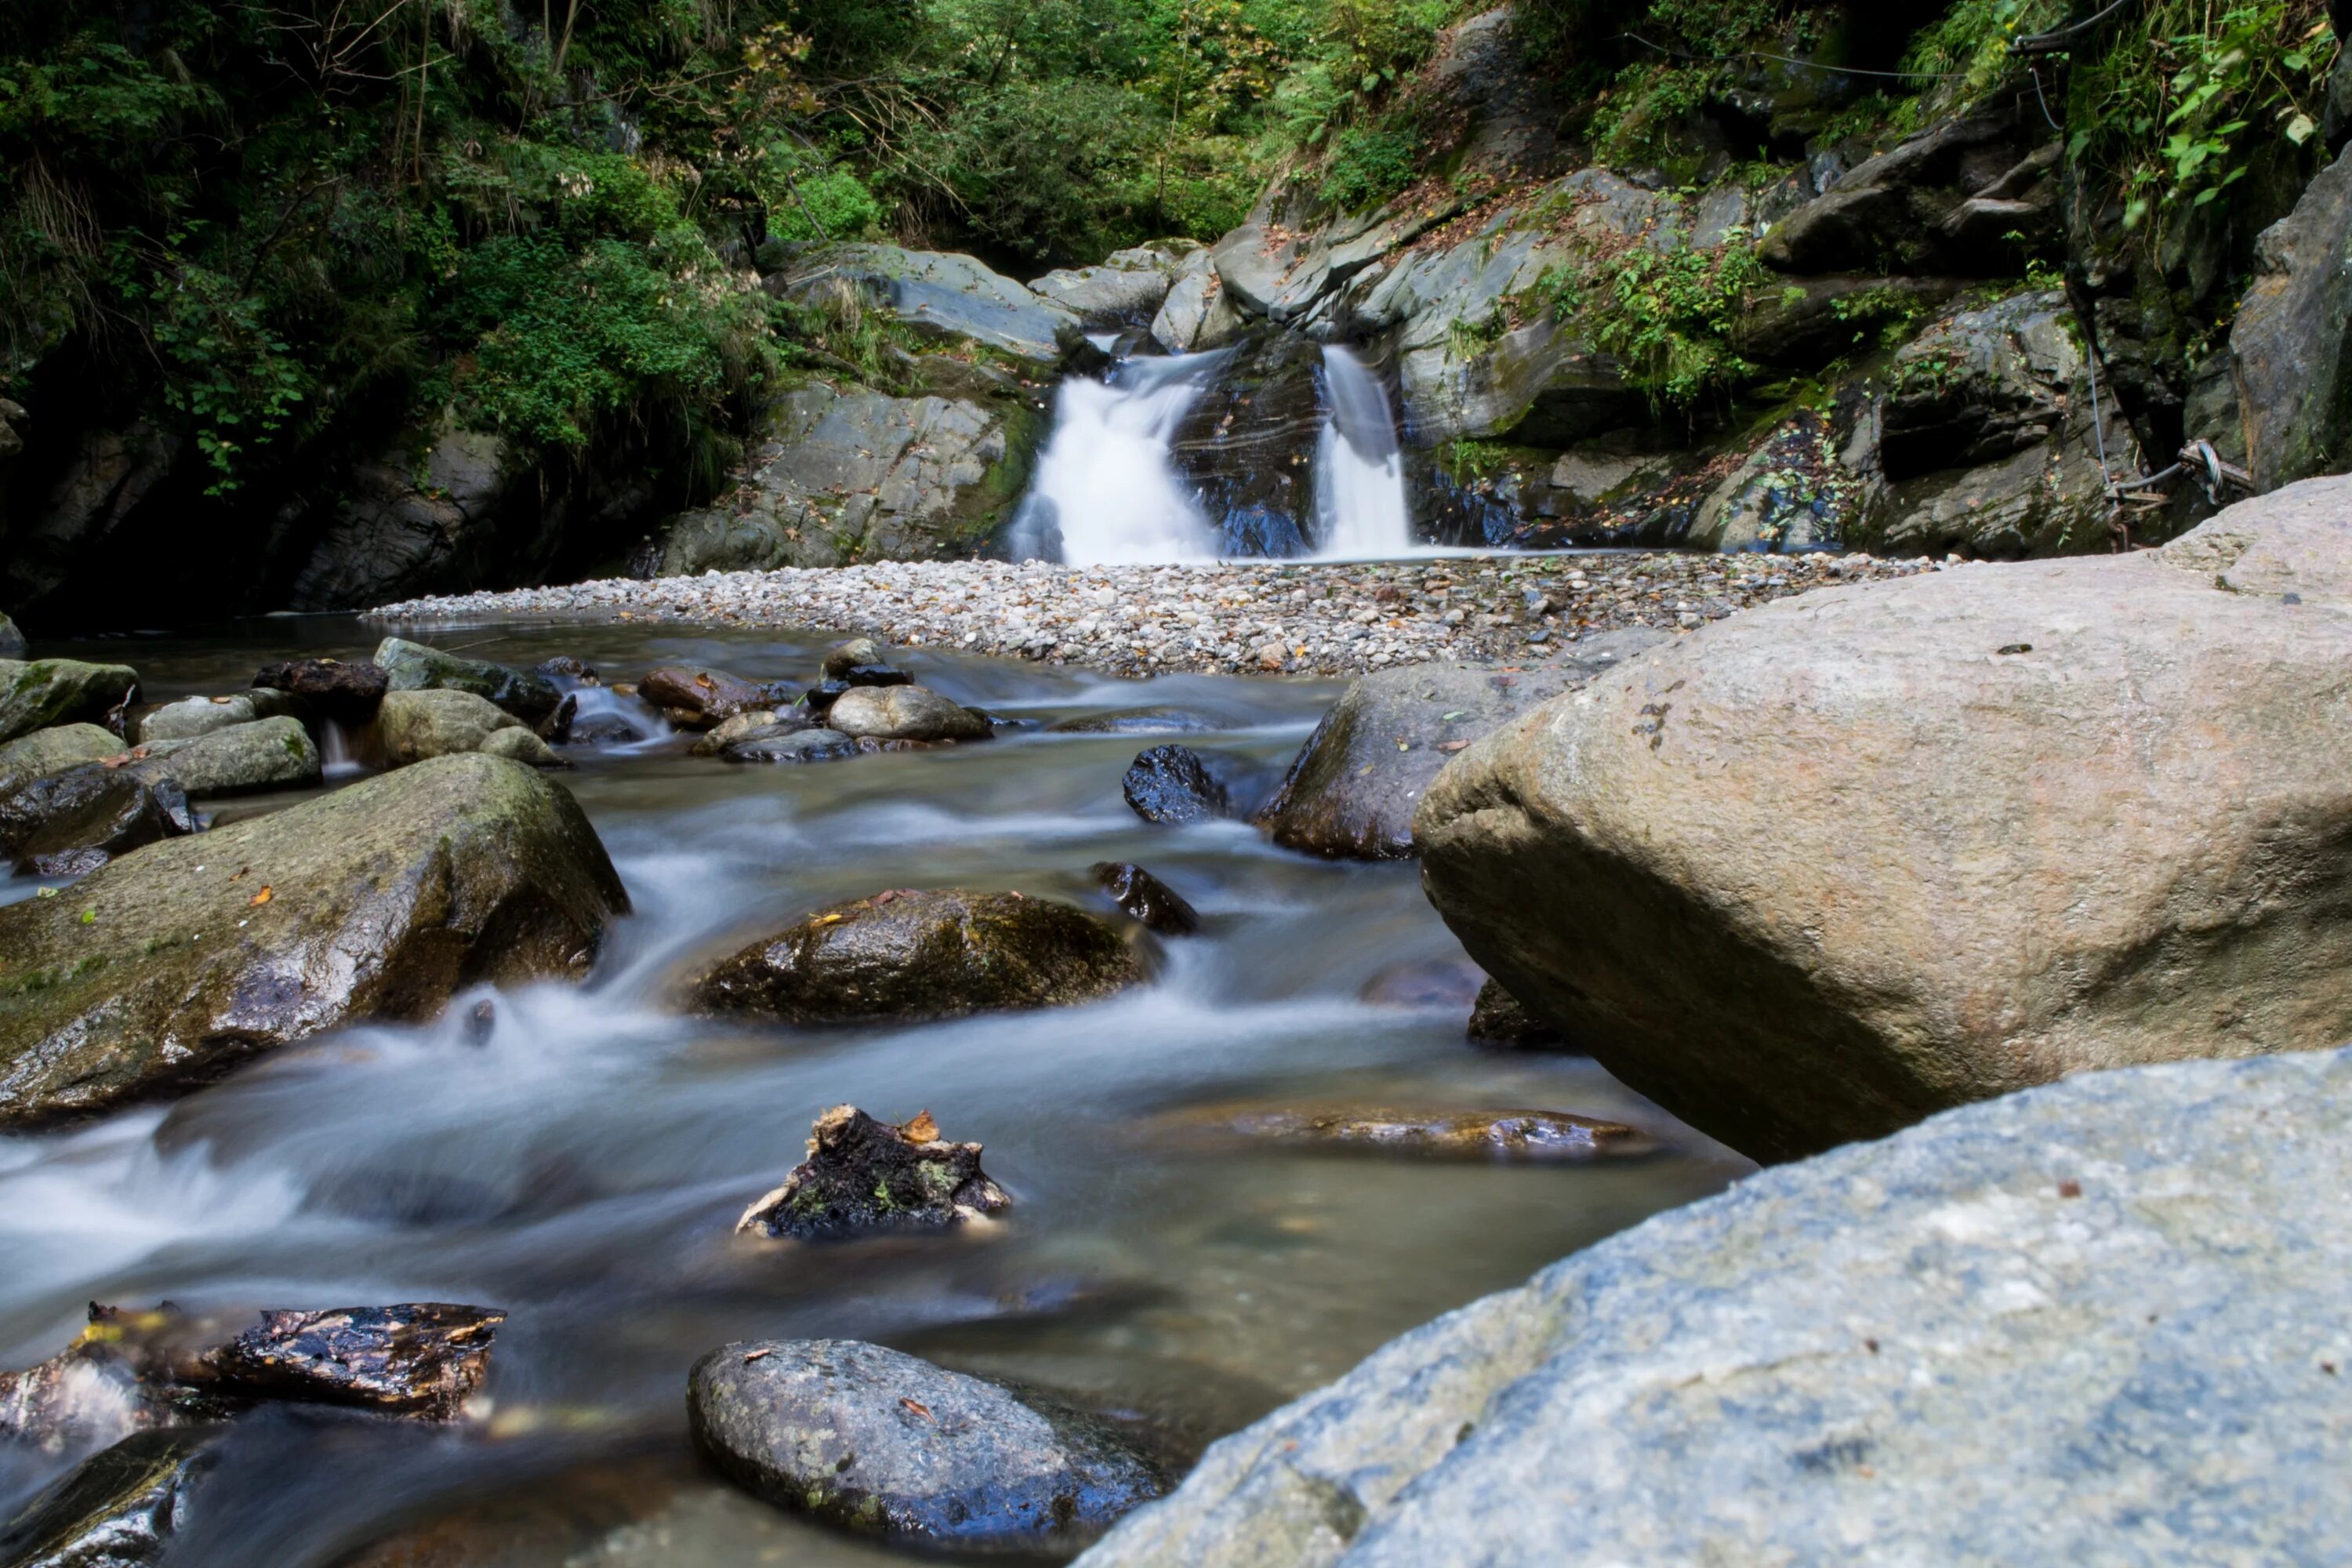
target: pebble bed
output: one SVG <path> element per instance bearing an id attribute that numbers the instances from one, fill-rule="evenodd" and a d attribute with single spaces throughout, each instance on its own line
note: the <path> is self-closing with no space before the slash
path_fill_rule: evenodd
<path id="1" fill-rule="evenodd" d="M 982 561 L 899 563 L 593 583 L 404 600 L 370 612 L 368 619 L 396 625 L 557 618 L 800 627 L 873 636 L 898 644 L 1087 666 L 1130 677 L 1181 670 L 1338 675 L 1440 658 L 1535 658 L 1587 633 L 1639 626 L 1689 629 L 1757 604 L 1829 584 L 1940 570 L 1947 563 L 1831 554 L 1788 555 L 1608 552 L 1534 555 L 1499 553 L 1372 563 L 1264 562 L 1080 567 Z"/>

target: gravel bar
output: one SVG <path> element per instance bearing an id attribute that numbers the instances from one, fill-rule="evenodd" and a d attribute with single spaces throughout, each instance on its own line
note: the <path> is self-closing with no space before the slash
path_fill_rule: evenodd
<path id="1" fill-rule="evenodd" d="M 1076 567 L 986 561 L 903 563 L 636 579 L 412 599 L 373 610 L 367 618 L 397 626 L 553 618 L 798 627 L 875 636 L 891 643 L 1087 666 L 1131 677 L 1182 670 L 1337 675 L 1439 658 L 1531 658 L 1589 633 L 1635 626 L 1690 629 L 1753 605 L 1828 584 L 1945 569 L 1945 563 L 1824 554 L 1782 556 L 1614 552 L 1533 555 L 1498 552 L 1371 563 L 1264 562 Z"/>

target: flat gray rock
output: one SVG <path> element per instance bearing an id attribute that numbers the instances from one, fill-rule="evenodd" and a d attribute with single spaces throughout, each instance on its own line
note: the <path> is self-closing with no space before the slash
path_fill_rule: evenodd
<path id="1" fill-rule="evenodd" d="M 1390 1343 L 1344 1377 L 1213 1447 L 1173 1496 L 1132 1516 L 1080 1561 L 1084 1568 L 1459 1568 L 1546 1563 L 2218 1564 L 2341 1562 L 2352 1519 L 2342 1459 L 2352 1441 L 2352 1341 L 2342 1305 L 2352 1247 L 2340 1210 L 2352 1179 L 2352 1051 L 2099 1072 L 1946 1114 L 1887 1140 L 1761 1173 L 1718 1197 L 1667 1213 Z"/>
<path id="2" fill-rule="evenodd" d="M 1059 358 L 1056 333 L 1079 324 L 1078 313 L 1004 277 L 968 255 L 912 250 L 879 243 L 849 243 L 829 247 L 797 260 L 781 285 L 788 295 L 801 295 L 836 278 L 850 283 L 871 303 L 887 310 L 916 332 L 933 338 L 965 340 L 1020 359 L 1052 362 Z"/>
<path id="3" fill-rule="evenodd" d="M 145 780 L 174 780 L 189 796 L 197 798 L 317 784 L 322 779 L 320 755 L 300 721 L 288 714 L 224 727 L 189 739 L 159 741 L 137 749 L 147 753 L 126 766 Z"/>
<path id="4" fill-rule="evenodd" d="M 1097 1420 L 1024 1400 L 1004 1387 L 872 1344 L 848 1341 L 770 1341 L 728 1344 L 701 1358 L 690 1374 L 688 1411 L 698 1440 L 731 1479 L 772 1502 L 856 1530 L 968 1545 L 1069 1547 L 1090 1538 L 1125 1511 L 1160 1493 L 1163 1484 L 1156 1466 Z"/>

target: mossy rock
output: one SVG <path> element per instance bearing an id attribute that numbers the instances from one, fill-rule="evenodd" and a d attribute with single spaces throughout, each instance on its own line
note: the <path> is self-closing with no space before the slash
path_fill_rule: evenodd
<path id="1" fill-rule="evenodd" d="M 422 763 L 268 816 L 143 848 L 100 869 L 64 895 L 0 908 L 0 1127 L 22 1126 L 97 1112 L 220 1076 L 247 1058 L 361 1017 L 426 1018 L 459 986 L 580 972 L 627 897 L 593 829 L 569 794 L 511 762 L 468 754 Z"/>
<path id="2" fill-rule="evenodd" d="M 766 1014 L 796 1023 L 953 1017 L 984 1010 L 1068 1005 L 1108 994 L 1141 977 L 1142 964 L 1114 927 L 1075 906 L 1013 892 L 987 893 L 952 889 L 890 892 L 832 907 L 736 953 L 700 978 L 693 987 L 698 1003 L 711 1011 Z"/>
<path id="3" fill-rule="evenodd" d="M 562 701 L 562 691 L 544 677 L 488 661 L 463 658 L 437 648 L 395 637 L 386 637 L 377 647 L 371 661 L 385 672 L 391 691 L 434 689 L 465 691 L 481 698 L 534 725 L 552 713 Z"/>
<path id="4" fill-rule="evenodd" d="M 100 720 L 137 690 L 137 672 L 126 666 L 90 664 L 70 659 L 47 659 L 26 662 L 0 658 L 0 742 L 10 742 L 40 729 L 79 721 Z"/>
<path id="5" fill-rule="evenodd" d="M 53 775 L 76 765 L 119 754 L 126 749 L 120 738 L 98 725 L 72 722 L 35 731 L 0 746 L 0 795 L 9 793 L 34 780 Z"/>

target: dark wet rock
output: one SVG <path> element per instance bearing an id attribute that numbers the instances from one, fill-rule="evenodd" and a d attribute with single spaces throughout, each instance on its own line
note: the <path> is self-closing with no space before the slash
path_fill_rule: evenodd
<path id="1" fill-rule="evenodd" d="M 1377 1108 L 1199 1110 L 1181 1118 L 1190 1125 L 1286 1143 L 1446 1158 L 1543 1162 L 1644 1154 L 1655 1150 L 1654 1141 L 1639 1130 L 1618 1123 L 1557 1111 L 1499 1110 L 1420 1112 Z"/>
<path id="2" fill-rule="evenodd" d="M 873 637 L 856 637 L 837 641 L 826 648 L 821 663 L 821 674 L 827 679 L 842 679 L 855 668 L 887 665 L 885 650 Z"/>
<path id="3" fill-rule="evenodd" d="M 2244 432 L 2246 464 L 2259 490 L 2316 474 L 2340 470 L 2352 457 L 2352 384 L 2347 384 L 2347 330 L 2352 317 L 2352 158 L 2340 157 L 2311 181 L 2291 214 L 2263 231 L 2255 244 L 2257 273 L 2230 330 L 2230 357 Z"/>
<path id="4" fill-rule="evenodd" d="M 1232 815 L 1231 792 L 1198 752 L 1177 743 L 1152 747 L 1138 754 L 1122 779 L 1122 791 L 1127 803 L 1147 822 L 1171 825 Z"/>
<path id="5" fill-rule="evenodd" d="M 78 764 L 120 755 L 126 750 L 121 737 L 93 723 L 73 723 L 40 729 L 0 746 L 0 795 L 35 780 L 62 772 Z"/>
<path id="6" fill-rule="evenodd" d="M 299 719 L 283 715 L 218 729 L 193 739 L 155 741 L 134 748 L 123 770 L 152 781 L 173 780 L 190 797 L 206 797 L 317 784 L 322 776 L 320 752 Z"/>
<path id="7" fill-rule="evenodd" d="M 918 686 L 854 686 L 835 698 L 826 711 L 828 727 L 855 738 L 916 741 L 986 740 L 993 731 L 985 719 L 934 691 Z"/>
<path id="8" fill-rule="evenodd" d="M 2352 1052 L 2326 1051 L 2092 1072 L 1949 1112 L 1890 1138 L 1750 1175 L 1719 1195 L 1665 1212 L 1387 1344 L 1337 1381 L 1216 1445 L 1168 1500 L 1134 1514 L 1083 1561 L 1088 1568 L 1253 1568 L 1271 1563 L 1376 1568 L 1558 1561 L 1622 1563 L 2086 1563 L 2155 1565 L 2328 1561 L 2352 1530 L 2352 1501 L 2339 1483 L 2348 1427 L 2341 1290 L 2352 1257 L 2336 1195 L 2352 1184 Z"/>
<path id="9" fill-rule="evenodd" d="M 331 658 L 305 658 L 263 667 L 254 677 L 253 687 L 284 691 L 306 703 L 317 717 L 346 724 L 362 724 L 373 717 L 378 703 L 390 688 L 391 677 L 383 668 L 370 661 L 345 662 Z"/>
<path id="10" fill-rule="evenodd" d="M 472 693 L 451 689 L 391 691 L 380 704 L 368 743 L 388 767 L 398 768 L 434 758 L 474 752 L 499 755 L 533 766 L 555 766 L 560 760 L 518 717 Z"/>
<path id="11" fill-rule="evenodd" d="M 383 1413 L 446 1419 L 456 1415 L 487 1376 L 490 1346 L 505 1312 L 471 1306 L 426 1302 L 373 1308 L 263 1311 L 260 1322 L 204 1355 L 200 1372 L 216 1393 L 236 1399 L 294 1401 L 354 1406 Z"/>
<path id="12" fill-rule="evenodd" d="M 711 1011 L 756 1013 L 809 1024 L 881 1018 L 948 1018 L 983 1010 L 1056 1005 L 1093 1000 L 1140 978 L 1142 965 L 1113 926 L 1071 905 L 1014 892 L 987 893 L 952 889 L 893 891 L 823 910 L 772 937 L 754 942 L 705 974 L 693 987 L 698 1003 Z"/>
<path id="13" fill-rule="evenodd" d="M 845 1104 L 823 1112 L 813 1125 L 805 1159 L 781 1185 L 753 1203 L 740 1218 L 735 1229 L 774 1237 L 825 1237 L 881 1229 L 938 1227 L 1002 1212 L 1012 1201 L 981 1168 L 982 1144 L 943 1141 L 928 1111 L 899 1126 L 882 1122 Z"/>
<path id="14" fill-rule="evenodd" d="M 574 655 L 558 655 L 543 660 L 534 668 L 534 673 L 556 681 L 570 680 L 581 685 L 594 687 L 603 684 L 598 672 Z"/>
<path id="15" fill-rule="evenodd" d="M 78 722 L 104 723 L 112 711 L 127 703 L 137 691 L 137 672 L 125 666 L 90 664 L 70 659 L 47 659 L 26 662 L 0 658 L 0 742 L 12 742 L 37 730 Z"/>
<path id="16" fill-rule="evenodd" d="M 572 726 L 578 715 L 578 700 L 576 693 L 566 692 L 555 710 L 537 726 L 534 732 L 541 740 L 551 745 L 569 744 Z"/>
<path id="17" fill-rule="evenodd" d="M 1299 752 L 1272 801 L 1258 816 L 1278 846 L 1331 858 L 1400 858 L 1413 855 L 1412 816 L 1425 790 L 1455 754 L 1509 718 L 1584 683 L 1665 638 L 1662 632 L 1635 629 L 1588 637 L 1554 659 L 1513 671 L 1469 663 L 1434 663 L 1372 673 L 1353 682 Z"/>
<path id="18" fill-rule="evenodd" d="M 848 1341 L 768 1341 L 727 1344 L 701 1358 L 689 1376 L 688 1410 L 697 1440 L 730 1479 L 777 1505 L 861 1531 L 964 1546 L 1066 1551 L 1090 1540 L 1123 1513 L 1160 1494 L 1166 1483 L 1158 1467 L 1104 1422 L 878 1346 Z"/>
<path id="19" fill-rule="evenodd" d="M 220 1076 L 249 1057 L 360 1017 L 428 1018 L 462 986 L 583 973 L 608 921 L 628 908 L 627 897 L 588 820 L 569 795 L 529 770 L 489 756 L 457 756 L 423 763 L 269 815 L 147 848 L 95 872 L 65 898 L 24 900 L 0 911 L 0 1125 L 20 1126 L 91 1113 Z"/>
<path id="20" fill-rule="evenodd" d="M 147 845 L 195 832 L 197 826 L 182 788 L 171 779 L 142 776 L 131 769 L 91 762 L 26 783 L 0 796 L 0 855 L 13 859 L 19 868 L 51 875 L 75 874 Z M 0 967 L 0 986 L 6 984 L 7 970 Z"/>
<path id="21" fill-rule="evenodd" d="M 1549 1050 L 1566 1048 L 1566 1040 L 1558 1028 L 1536 1017 L 1497 981 L 1488 978 L 1477 992 L 1465 1032 L 1470 1040 L 1481 1046 L 1522 1050 Z"/>
<path id="22" fill-rule="evenodd" d="M 375 649 L 373 661 L 385 671 L 391 691 L 457 690 L 478 696 L 534 726 L 556 710 L 563 693 L 547 678 L 486 660 L 470 658 L 397 637 L 386 637 Z"/>
<path id="23" fill-rule="evenodd" d="M 872 663 L 849 666 L 832 678 L 848 688 L 867 687 L 876 688 L 909 685 L 911 679 L 907 673 L 884 664 Z"/>
<path id="24" fill-rule="evenodd" d="M 14 621 L 4 612 L 0 612 L 0 659 L 23 661 L 27 655 L 28 646 L 26 638 Z"/>
<path id="25" fill-rule="evenodd" d="M 174 702 L 131 709 L 125 714 L 125 738 L 135 744 L 195 740 L 233 726 L 298 712 L 301 705 L 289 694 L 273 689 L 257 688 L 251 690 L 222 696 L 193 696 Z"/>
<path id="26" fill-rule="evenodd" d="M 1154 734 L 1210 732 L 1222 728 L 1215 719 L 1181 708 L 1155 706 L 1115 710 L 1059 721 L 1045 727 L 1050 733 Z"/>
<path id="27" fill-rule="evenodd" d="M 1321 346 L 1297 332 L 1262 331 L 1242 342 L 1183 416 L 1171 444 L 1170 460 L 1222 537 L 1221 553 L 1295 557 L 1314 548 L 1314 458 L 1327 413 L 1321 382 Z"/>
<path id="28" fill-rule="evenodd" d="M 38 1495 L 0 1530 L 0 1560 L 14 1568 L 160 1568 L 176 1531 L 185 1527 L 206 1466 L 206 1454 L 216 1433 L 204 1427 L 138 1432 L 89 1458 Z"/>
<path id="29" fill-rule="evenodd" d="M 752 682 L 724 671 L 701 667 L 665 666 L 649 671 L 637 684 L 637 695 L 664 710 L 672 722 L 682 728 L 708 729 L 746 711 L 773 707 L 780 693 L 775 686 Z"/>
<path id="30" fill-rule="evenodd" d="M 352 608 L 459 586 L 523 564 L 513 559 L 513 545 L 500 539 L 501 511 L 541 515 L 545 494 L 530 486 L 530 504 L 509 506 L 528 459 L 500 435 L 465 429 L 446 415 L 419 458 L 416 428 L 404 429 L 372 459 L 347 468 L 340 503 L 298 573 L 288 597 L 298 609 Z M 562 507 L 546 508 L 562 518 Z"/>
<path id="31" fill-rule="evenodd" d="M 742 763 L 805 763 L 838 760 L 859 754 L 862 749 L 856 739 L 831 729 L 795 722 L 765 726 L 740 737 L 719 753 L 723 761 Z"/>
<path id="32" fill-rule="evenodd" d="M 1377 973 L 1360 989 L 1359 999 L 1378 1005 L 1411 1008 L 1449 1008 L 1471 1005 L 1485 978 L 1474 964 L 1463 960 L 1426 960 L 1391 965 Z"/>
<path id="33" fill-rule="evenodd" d="M 1194 908 L 1152 873 L 1129 862 L 1097 862 L 1091 868 L 1091 874 L 1121 909 L 1149 930 L 1164 935 L 1188 935 L 1197 931 L 1201 920 Z"/>
<path id="34" fill-rule="evenodd" d="M 632 744 L 651 739 L 646 730 L 622 714 L 606 712 L 574 720 L 562 743 L 572 746 L 597 746 Z"/>

